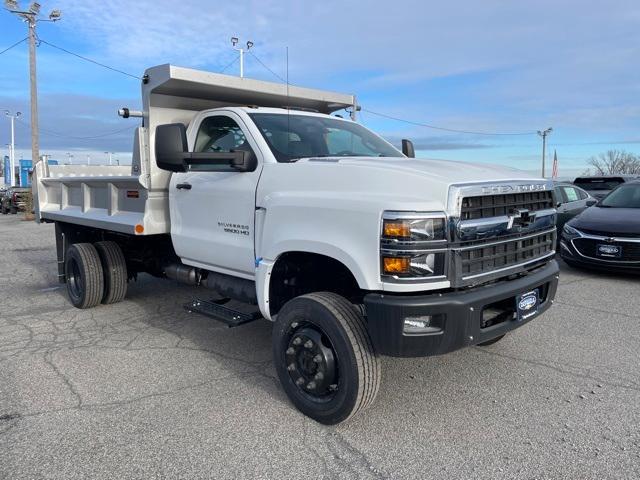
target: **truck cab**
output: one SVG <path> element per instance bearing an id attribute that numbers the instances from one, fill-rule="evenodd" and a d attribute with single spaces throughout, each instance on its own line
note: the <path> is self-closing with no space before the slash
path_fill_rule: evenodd
<path id="1" fill-rule="evenodd" d="M 274 363 L 284 389 L 296 407 L 319 422 L 331 424 L 344 421 L 372 403 L 380 385 L 380 356 L 420 356 L 442 354 L 471 345 L 489 345 L 545 312 L 553 303 L 558 279 L 553 183 L 502 167 L 412 158 L 357 122 L 334 114 L 343 109 L 358 110 L 353 96 L 206 73 L 162 65 L 148 70 L 143 83 L 143 111 L 134 114 L 143 121 L 135 133 L 133 165 L 128 167 L 49 166 L 40 161 L 36 166 L 37 219 L 42 222 L 55 222 L 60 280 L 66 283 L 72 303 L 81 309 L 123 300 L 127 284 L 140 272 L 214 290 L 224 297 L 220 303 L 197 299 L 185 307 L 235 326 L 261 317 L 272 322 Z M 223 306 L 229 298 L 256 308 L 250 316 Z"/>

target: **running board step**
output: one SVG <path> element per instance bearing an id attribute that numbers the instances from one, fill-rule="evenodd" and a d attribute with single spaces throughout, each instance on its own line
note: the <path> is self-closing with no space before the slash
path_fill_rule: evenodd
<path id="1" fill-rule="evenodd" d="M 208 301 L 196 299 L 185 304 L 184 307 L 188 312 L 195 312 L 220 321 L 225 324 L 230 328 L 236 327 L 263 318 L 262 314 L 259 312 L 248 313 L 240 312 L 224 306 L 218 301 Z"/>

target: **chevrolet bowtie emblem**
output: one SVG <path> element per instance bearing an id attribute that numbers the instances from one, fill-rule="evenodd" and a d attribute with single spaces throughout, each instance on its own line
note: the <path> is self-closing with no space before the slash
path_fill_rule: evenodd
<path id="1" fill-rule="evenodd" d="M 512 229 L 515 224 L 522 227 L 529 226 L 535 219 L 535 213 L 531 213 L 526 209 L 514 209 L 512 213 L 508 217 L 508 222 L 507 229 Z"/>

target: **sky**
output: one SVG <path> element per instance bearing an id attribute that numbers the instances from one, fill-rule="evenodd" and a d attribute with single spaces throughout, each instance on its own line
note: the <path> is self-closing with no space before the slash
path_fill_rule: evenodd
<path id="1" fill-rule="evenodd" d="M 289 54 L 289 79 L 292 84 L 355 94 L 363 110 L 357 120 L 399 145 L 401 138 L 412 138 L 420 157 L 501 164 L 530 171 L 540 171 L 542 141 L 535 131 L 554 128 L 548 139 L 548 162 L 557 150 L 560 176 L 575 176 L 587 169 L 587 158 L 610 149 L 622 149 L 640 155 L 640 1 L 563 0 L 527 2 L 518 0 L 414 1 L 301 1 L 279 0 L 216 2 L 201 0 L 153 0 L 90 2 L 83 0 L 40 0 L 44 14 L 55 8 L 63 11 L 62 21 L 38 24 L 39 39 L 139 77 L 147 67 L 166 63 L 219 72 L 237 57 L 228 40 L 233 36 L 254 42 L 253 54 L 246 57 L 245 76 L 280 82 L 286 75 L 286 50 Z M 134 120 L 120 120 L 115 111 L 121 107 L 140 108 L 140 80 L 92 64 L 43 43 L 37 48 L 41 151 L 63 161 L 105 163 L 108 151 L 125 164 L 130 161 Z M 0 55 L 0 108 L 24 113 L 16 124 L 16 156 L 30 159 L 28 55 L 26 42 Z M 25 37 L 27 27 L 7 11 L 0 11 L 0 51 Z M 371 112 L 450 129 L 489 133 L 528 133 L 524 135 L 488 135 L 452 133 L 388 119 Z M 10 137 L 8 119 L 0 121 L 0 147 L 5 155 Z M 237 61 L 224 72 L 238 75 Z"/>

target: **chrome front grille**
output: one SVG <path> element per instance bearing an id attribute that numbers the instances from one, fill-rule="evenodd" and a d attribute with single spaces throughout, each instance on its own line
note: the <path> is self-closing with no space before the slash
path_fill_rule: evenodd
<path id="1" fill-rule="evenodd" d="M 494 185 L 463 185 L 450 187 L 448 213 L 450 217 L 450 243 L 449 276 L 452 287 L 457 288 L 481 284 L 534 269 L 550 261 L 555 254 L 556 242 L 556 213 L 552 182 L 499 182 Z"/>
<path id="2" fill-rule="evenodd" d="M 484 279 L 491 276 L 508 274 L 509 270 L 517 269 L 523 267 L 531 268 L 539 261 L 543 262 L 555 254 L 555 248 L 556 236 L 555 229 L 549 229 L 542 232 L 505 239 L 478 243 L 474 241 L 471 245 L 461 246 L 453 249 L 453 256 L 454 270 L 457 275 L 458 284 L 473 283 L 477 279 Z"/>
<path id="3" fill-rule="evenodd" d="M 553 195 L 552 191 L 542 191 L 526 192 L 503 194 L 469 196 L 462 199 L 460 218 L 462 220 L 471 220 L 497 217 L 509 215 L 518 210 L 526 210 L 530 213 L 554 208 Z"/>

